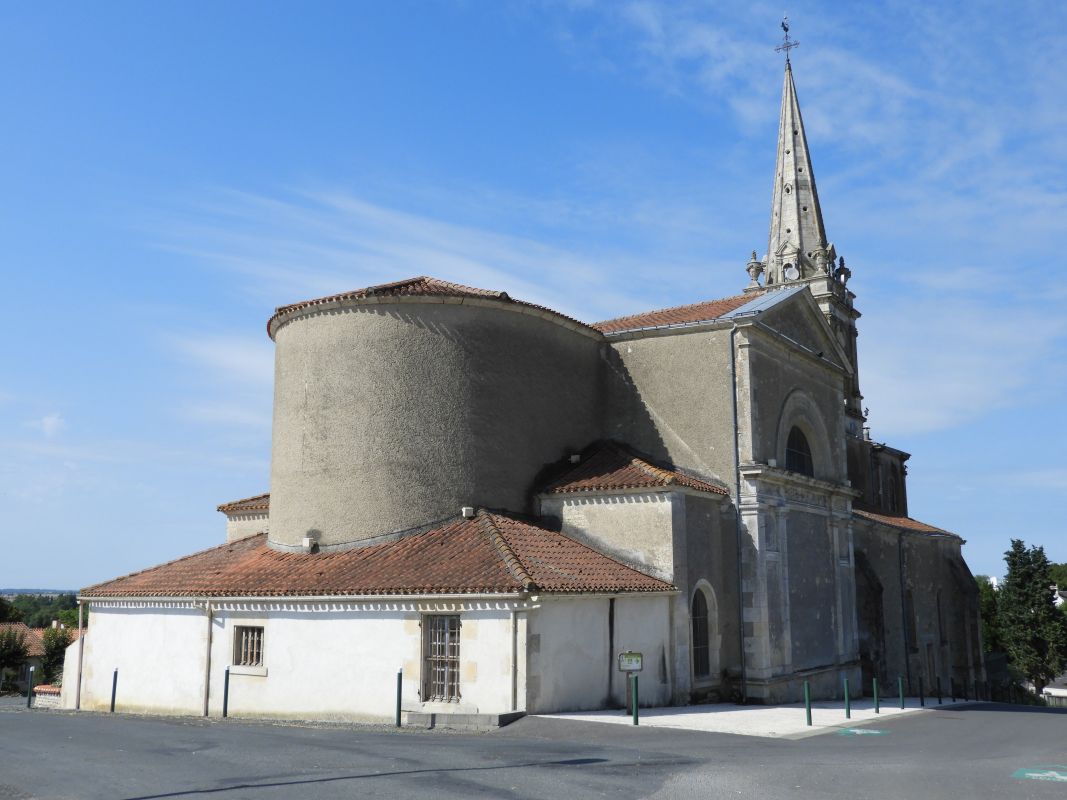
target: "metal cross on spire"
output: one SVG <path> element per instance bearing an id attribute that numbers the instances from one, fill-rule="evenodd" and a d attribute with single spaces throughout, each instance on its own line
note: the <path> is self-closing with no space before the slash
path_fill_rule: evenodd
<path id="1" fill-rule="evenodd" d="M 789 34 L 790 27 L 788 17 L 784 16 L 780 26 L 784 32 L 783 43 L 775 48 L 775 52 L 784 52 L 786 57 L 786 62 L 789 63 L 789 51 L 795 47 L 799 46 L 799 42 L 792 40 Z"/>

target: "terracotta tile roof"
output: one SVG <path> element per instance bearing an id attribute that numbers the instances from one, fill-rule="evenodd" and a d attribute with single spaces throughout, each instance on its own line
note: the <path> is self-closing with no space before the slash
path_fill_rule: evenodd
<path id="1" fill-rule="evenodd" d="M 656 466 L 636 456 L 615 443 L 601 443 L 584 455 L 578 465 L 547 485 L 543 492 L 550 494 L 557 494 L 651 488 L 682 487 L 720 495 L 729 494 L 725 488 L 680 472 Z"/>
<path id="2" fill-rule="evenodd" d="M 606 334 L 638 329 L 710 321 L 720 317 L 755 299 L 757 294 L 745 294 L 725 298 L 636 314 L 595 323 L 591 326 Z"/>
<path id="3" fill-rule="evenodd" d="M 0 632 L 11 630 L 22 633 L 23 635 L 28 657 L 41 657 L 44 655 L 43 634 L 44 629 L 30 628 L 20 621 L 16 623 L 0 623 Z"/>
<path id="4" fill-rule="evenodd" d="M 434 296 L 489 299 L 541 310 L 584 328 L 594 327 L 547 307 L 511 298 L 506 292 L 487 290 L 454 283 L 426 276 L 419 276 L 411 278 L 364 288 L 299 302 L 277 308 L 274 315 L 267 322 L 268 335 L 272 335 L 272 328 L 276 321 L 290 313 L 315 306 L 334 302 L 358 300 L 373 297 Z"/>
<path id="5" fill-rule="evenodd" d="M 941 535 L 960 538 L 958 535 L 945 530 L 902 515 L 886 515 L 857 509 L 853 509 L 853 514 L 862 518 L 879 523 L 914 532 Z"/>
<path id="6" fill-rule="evenodd" d="M 634 592 L 670 590 L 670 585 L 631 568 L 563 535 L 508 516 L 480 510 L 474 519 L 461 518 L 431 530 L 389 542 L 342 551 L 308 554 L 272 550 L 263 533 L 81 590 L 82 597 L 207 596 L 217 597 L 491 593 L 516 593 L 524 590 L 550 592 Z"/>
<path id="7" fill-rule="evenodd" d="M 53 696 L 61 694 L 61 687 L 48 684 L 43 684 L 34 687 L 35 694 Z"/>
<path id="8" fill-rule="evenodd" d="M 216 510 L 228 514 L 238 512 L 265 510 L 269 509 L 269 493 L 263 494 L 229 502 L 218 506 Z"/>

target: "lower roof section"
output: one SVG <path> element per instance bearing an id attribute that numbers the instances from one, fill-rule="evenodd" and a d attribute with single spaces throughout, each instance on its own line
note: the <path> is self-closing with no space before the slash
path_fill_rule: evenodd
<path id="1" fill-rule="evenodd" d="M 260 534 L 83 589 L 79 595 L 84 598 L 129 597 L 297 597 L 361 595 L 505 593 L 527 592 L 566 593 L 658 592 L 674 590 L 673 586 L 636 570 L 558 532 L 547 530 L 517 518 L 480 509 L 473 518 L 459 518 L 433 529 L 385 543 L 336 552 L 316 553 L 281 552 L 268 547 L 266 534 Z"/>
<path id="2" fill-rule="evenodd" d="M 863 519 L 915 533 L 945 536 L 957 539 L 961 538 L 956 534 L 906 516 L 898 515 L 887 515 L 853 508 L 853 515 Z"/>

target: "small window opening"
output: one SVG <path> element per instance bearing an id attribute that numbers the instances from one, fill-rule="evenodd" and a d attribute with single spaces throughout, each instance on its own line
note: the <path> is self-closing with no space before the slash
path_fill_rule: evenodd
<path id="1" fill-rule="evenodd" d="M 814 478 L 813 461 L 809 444 L 806 438 L 799 428 L 794 426 L 788 435 L 786 450 L 786 469 L 795 472 Z"/>
<path id="2" fill-rule="evenodd" d="M 707 600 L 702 590 L 698 589 L 693 597 L 691 619 L 692 623 L 693 659 L 694 676 L 698 678 L 707 678 L 710 672 L 709 632 L 708 625 L 708 607 Z"/>
<path id="3" fill-rule="evenodd" d="M 234 648 L 233 655 L 233 666 L 263 666 L 263 651 L 264 629 L 260 626 L 235 626 Z"/>

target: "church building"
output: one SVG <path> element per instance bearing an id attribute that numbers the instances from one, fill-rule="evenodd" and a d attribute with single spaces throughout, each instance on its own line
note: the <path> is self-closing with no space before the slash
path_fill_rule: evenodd
<path id="1" fill-rule="evenodd" d="M 79 600 L 93 612 L 91 630 L 69 651 L 63 687 L 66 707 L 107 709 L 114 693 L 117 710 L 180 714 L 239 716 L 391 720 L 399 671 L 405 714 L 496 716 L 623 706 L 626 688 L 620 654 L 641 653 L 640 698 L 647 706 L 730 700 L 764 704 L 797 701 L 807 681 L 815 697 L 842 697 L 845 678 L 856 695 L 903 677 L 909 691 L 984 680 L 976 588 L 957 535 L 909 517 L 906 480 L 909 454 L 870 439 L 860 387 L 856 296 L 848 287 L 851 272 L 827 235 L 790 63 L 786 61 L 766 256 L 752 255 L 733 295 L 589 324 L 496 291 L 421 276 L 284 306 L 266 324 L 276 352 L 270 493 L 224 504 L 226 542 L 212 549 L 81 590 Z"/>

